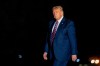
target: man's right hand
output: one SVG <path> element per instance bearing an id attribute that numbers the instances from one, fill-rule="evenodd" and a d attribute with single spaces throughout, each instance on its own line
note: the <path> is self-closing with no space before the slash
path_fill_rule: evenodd
<path id="1" fill-rule="evenodd" d="M 47 57 L 47 52 L 44 52 L 43 56 L 44 60 L 45 60 L 49 59 Z"/>

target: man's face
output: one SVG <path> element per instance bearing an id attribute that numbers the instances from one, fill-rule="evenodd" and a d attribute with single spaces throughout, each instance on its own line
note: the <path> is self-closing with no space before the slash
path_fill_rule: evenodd
<path id="1" fill-rule="evenodd" d="M 63 14 L 62 10 L 58 9 L 54 9 L 53 11 L 53 15 L 56 20 L 59 20 L 63 15 Z"/>

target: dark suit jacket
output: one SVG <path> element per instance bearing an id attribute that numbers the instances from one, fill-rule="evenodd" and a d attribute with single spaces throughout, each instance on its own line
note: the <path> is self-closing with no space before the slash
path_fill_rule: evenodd
<path id="1" fill-rule="evenodd" d="M 54 39 L 53 46 L 54 54 L 56 59 L 61 61 L 66 60 L 68 60 L 71 55 L 77 55 L 77 45 L 76 36 L 74 22 L 69 20 L 68 20 L 64 17 L 61 21 L 58 28 Z M 51 20 L 53 21 L 50 21 L 49 26 L 49 28 L 46 40 L 45 51 L 46 52 L 48 53 L 51 47 L 50 44 L 50 36 L 52 28 L 54 24 L 55 20 Z"/>

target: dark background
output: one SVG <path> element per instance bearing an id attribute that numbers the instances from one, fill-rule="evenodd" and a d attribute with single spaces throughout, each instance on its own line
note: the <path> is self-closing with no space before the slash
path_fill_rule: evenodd
<path id="1" fill-rule="evenodd" d="M 48 22 L 52 19 L 52 10 L 51 10 L 54 5 L 59 5 L 63 6 L 65 15 L 65 17 L 75 22 L 77 39 L 78 47 L 79 55 L 78 53 L 78 58 L 79 58 L 82 60 L 79 62 L 84 63 L 88 63 L 88 58 L 91 56 L 98 56 L 100 55 L 99 40 L 100 35 L 99 34 L 99 20 L 99 6 L 98 2 L 94 1 L 70 0 L 44 0 L 28 1 L 14 0 L 10 1 L 1 1 L 0 4 L 0 60 L 1 60 L 0 64 L 6 65 L 4 64 L 13 65 L 40 65 L 45 64 L 45 60 L 44 62 L 42 56 L 43 52 L 44 42 L 46 34 Z M 22 58 L 19 58 L 18 55 L 22 55 Z"/>

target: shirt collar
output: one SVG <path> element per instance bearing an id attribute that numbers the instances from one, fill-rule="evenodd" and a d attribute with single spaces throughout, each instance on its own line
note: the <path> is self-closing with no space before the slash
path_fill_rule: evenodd
<path id="1" fill-rule="evenodd" d="M 58 20 L 59 24 L 63 18 L 63 16 Z"/>

